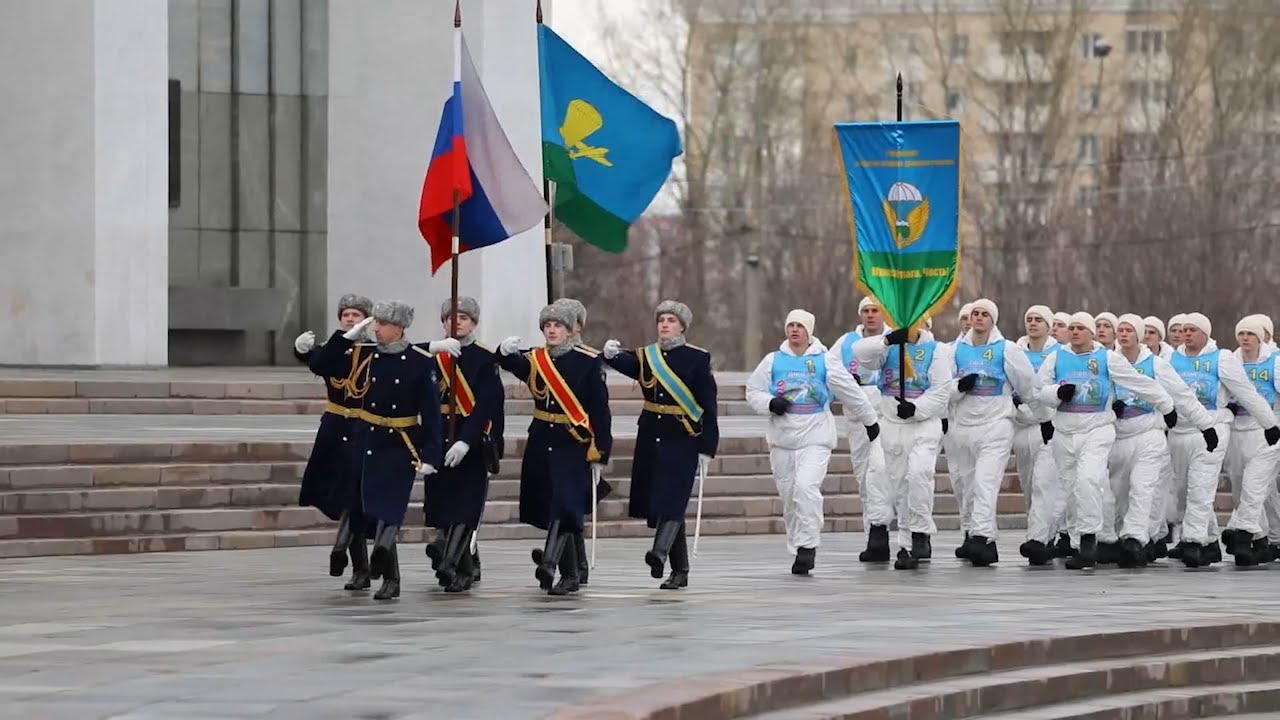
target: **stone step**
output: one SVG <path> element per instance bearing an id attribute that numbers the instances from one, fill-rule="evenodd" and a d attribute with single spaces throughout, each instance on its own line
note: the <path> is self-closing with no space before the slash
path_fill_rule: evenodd
<path id="1" fill-rule="evenodd" d="M 188 442 L 168 441 L 148 441 L 125 443 L 59 442 L 31 444 L 0 444 L 0 471 L 10 466 L 163 463 L 258 462 L 305 461 L 309 456 L 313 439 L 293 441 L 253 442 L 209 440 Z M 721 437 L 716 459 L 728 474 L 769 472 L 768 447 L 764 437 Z M 523 428 L 507 435 L 504 447 L 504 458 L 510 467 L 517 467 L 527 441 Z M 842 437 L 832 454 L 830 467 L 846 473 L 851 468 L 847 441 Z M 618 459 L 630 457 L 635 447 L 634 437 L 619 437 L 614 440 L 613 455 Z M 940 453 L 935 464 L 935 472 L 946 472 L 946 456 Z M 1006 464 L 1007 471 L 1016 468 L 1012 454 Z M 753 469 L 732 469 L 746 465 Z"/>
<path id="2" fill-rule="evenodd" d="M 1138 693 L 1161 693 L 1176 689 L 1192 693 L 1202 692 L 1197 686 L 1271 680 L 1280 677 L 1280 646 L 1273 645 L 1045 665 L 999 673 L 968 675 L 838 698 L 746 717 L 756 720 L 869 720 L 886 717 L 909 717 L 913 720 L 946 720 L 973 717 L 995 712 L 997 717 L 1060 717 L 1049 710 L 1069 704 L 1127 706 L 1122 702 Z"/>
<path id="3" fill-rule="evenodd" d="M 327 396 L 322 381 L 303 370 L 288 380 L 241 380 L 230 382 L 206 381 L 120 380 L 86 380 L 31 378 L 0 378 L 0 398 L 15 399 L 162 399 L 167 398 L 197 400 L 300 400 L 323 399 Z M 607 378 L 609 394 L 614 399 L 642 399 L 641 389 L 635 381 L 610 371 Z M 745 385 L 740 372 L 725 376 L 718 373 L 718 393 L 723 400 L 745 399 Z M 531 395 L 525 385 L 504 374 L 504 393 L 507 398 L 530 399 Z"/>
<path id="4" fill-rule="evenodd" d="M 330 545 L 333 541 L 337 523 L 327 522 L 324 526 L 283 529 L 244 530 L 240 529 L 76 537 L 30 538 L 0 538 L 0 558 L 50 555 L 103 554 L 195 550 L 240 549 Z M 710 535 L 783 534 L 782 517 L 742 518 L 703 517 L 702 533 Z M 482 524 L 479 532 L 482 540 L 525 539 L 540 541 L 546 536 L 544 532 L 530 526 L 512 522 Z M 598 532 L 600 537 L 652 537 L 653 532 L 643 520 L 628 520 L 601 521 Z M 828 517 L 824 521 L 824 532 L 862 532 L 861 519 Z M 407 526 L 401 530 L 400 541 L 404 543 L 424 543 L 433 532 L 420 526 Z M 956 530 L 959 526 L 959 516 L 941 515 L 934 517 L 940 530 Z M 1021 517 L 999 517 L 1001 528 L 1018 529 Z M 0 517 L 0 535 L 8 519 Z"/>
<path id="5" fill-rule="evenodd" d="M 192 507 L 198 497 L 217 501 L 223 494 L 200 488 L 192 490 L 191 504 L 166 509 L 100 510 L 87 509 L 0 516 L 0 538 L 39 539 L 240 530 L 299 529 L 333 526 L 332 522 L 315 509 L 290 504 L 271 506 L 234 507 Z M 777 496 L 704 497 L 703 516 L 748 519 L 781 518 L 782 502 Z M 861 521 L 861 499 L 854 495 L 827 495 L 824 499 L 824 513 L 830 517 Z M 518 522 L 519 517 L 518 500 L 491 500 L 486 503 L 482 523 Z M 602 521 L 627 519 L 627 499 L 611 497 L 600 503 L 598 510 Z M 1025 524 L 1021 497 L 1005 494 L 998 508 L 1010 521 Z M 424 524 L 421 504 L 410 504 L 404 525 L 412 527 Z M 940 497 L 939 515 L 955 512 L 954 499 L 949 495 Z M 690 500 L 690 513 L 695 509 L 696 500 Z"/>
<path id="6" fill-rule="evenodd" d="M 1245 676 L 1245 667 L 1271 682 L 1280 675 L 1280 623 L 1235 622 L 1215 625 L 1139 629 L 1107 633 L 1084 628 L 1070 635 L 1013 639 L 997 644 L 937 649 L 921 654 L 895 654 L 892 642 L 882 653 L 834 655 L 815 654 L 809 662 L 762 665 L 653 684 L 591 699 L 550 713 L 548 720 L 585 720 L 602 717 L 657 718 L 696 717 L 700 720 L 729 720 L 733 718 L 834 718 L 864 720 L 908 717 L 912 720 L 975 717 L 978 713 L 1023 708 L 1001 717 L 1026 718 L 1029 707 L 1079 698 L 1090 703 L 1100 694 L 1199 683 L 1255 681 Z M 881 702 L 825 713 L 820 706 L 845 701 L 858 703 L 874 696 Z M 1133 718 L 1190 717 L 1148 714 Z"/>
<path id="7" fill-rule="evenodd" d="M 1236 720 L 1252 717 L 1274 719 L 1280 717 L 1280 682 L 1272 677 L 1266 680 L 1228 684 L 1208 683 L 1204 685 L 1185 687 L 1181 686 L 1107 696 L 1020 711 L 975 715 L 973 720 L 1147 720 L 1229 717 Z"/>
<path id="8" fill-rule="evenodd" d="M 0 414 L 19 415 L 70 414 L 170 415 L 319 415 L 325 410 L 325 400 L 319 399 L 169 398 L 0 398 Z M 720 416 L 742 416 L 754 414 L 744 399 L 725 398 L 718 403 L 717 410 Z M 610 397 L 610 410 L 617 415 L 639 415 L 643 406 L 643 400 Z M 505 402 L 505 412 L 509 415 L 527 416 L 532 414 L 535 405 L 531 399 L 511 398 Z"/>
<path id="9" fill-rule="evenodd" d="M 153 510 L 231 507 L 261 507 L 284 506 L 298 503 L 299 485 L 294 483 L 250 483 L 231 485 L 120 487 L 56 490 L 0 491 L 0 512 L 11 515 L 117 510 Z M 731 478 L 709 478 L 704 498 L 704 507 L 713 502 L 736 499 L 750 501 L 742 514 L 756 515 L 761 498 L 773 498 L 771 514 L 781 514 L 781 499 L 777 497 L 772 477 L 747 476 Z M 823 491 L 827 499 L 856 498 L 856 512 L 862 512 L 862 501 L 853 475 L 829 477 Z M 514 480 L 491 481 L 487 503 L 517 500 L 519 495 L 519 482 Z M 1005 492 L 998 495 L 997 512 L 1024 512 L 1025 504 L 1022 494 Z M 936 492 L 934 502 L 935 513 L 958 513 L 955 496 L 949 492 Z M 613 480 L 614 489 L 605 503 L 629 497 L 630 480 Z M 1223 493 L 1217 496 L 1216 509 L 1228 511 L 1232 509 L 1231 495 Z M 422 484 L 416 484 L 411 495 L 411 503 L 422 503 L 424 490 Z"/>

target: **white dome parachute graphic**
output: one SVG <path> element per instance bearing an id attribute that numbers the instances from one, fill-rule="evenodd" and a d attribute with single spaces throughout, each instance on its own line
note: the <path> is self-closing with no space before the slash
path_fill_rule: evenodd
<path id="1" fill-rule="evenodd" d="M 901 249 L 917 241 L 923 234 L 928 222 L 929 214 L 929 203 L 916 186 L 906 182 L 895 182 L 890 188 L 883 205 L 885 216 L 896 244 Z"/>
<path id="2" fill-rule="evenodd" d="M 891 202 L 921 202 L 923 197 L 918 189 L 913 184 L 902 182 L 896 182 L 891 187 L 888 194 L 887 200 Z"/>

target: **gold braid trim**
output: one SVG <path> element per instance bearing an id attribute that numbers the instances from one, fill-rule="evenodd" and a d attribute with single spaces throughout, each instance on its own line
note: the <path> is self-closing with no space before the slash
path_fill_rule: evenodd
<path id="1" fill-rule="evenodd" d="M 351 368 L 347 377 L 343 379 L 330 379 L 330 383 L 334 389 L 343 390 L 348 398 L 355 399 L 362 399 L 367 393 L 371 384 L 367 378 L 369 366 L 373 356 L 366 356 L 361 360 L 359 346 L 353 346 L 351 355 L 352 359 Z M 363 383 L 359 382 L 362 373 L 366 376 Z"/>
<path id="2" fill-rule="evenodd" d="M 653 390 L 657 387 L 658 381 L 656 376 L 650 368 L 649 380 L 645 380 L 645 372 L 646 364 L 644 352 L 641 350 L 637 352 L 639 364 L 638 382 L 642 388 L 649 390 Z"/>

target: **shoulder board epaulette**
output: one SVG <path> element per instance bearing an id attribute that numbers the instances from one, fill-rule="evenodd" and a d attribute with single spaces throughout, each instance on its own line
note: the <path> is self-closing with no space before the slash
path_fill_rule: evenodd
<path id="1" fill-rule="evenodd" d="M 490 353 L 495 352 L 491 348 L 484 344 L 475 340 L 472 344 L 477 347 Z"/>
<path id="2" fill-rule="evenodd" d="M 709 354 L 709 351 L 703 348 L 686 343 L 685 347 L 698 351 Z"/>
<path id="3" fill-rule="evenodd" d="M 412 345 L 412 349 L 424 356 L 428 357 L 432 357 L 431 353 L 427 350 L 417 345 Z"/>
<path id="4" fill-rule="evenodd" d="M 601 351 L 592 347 L 583 345 L 575 345 L 575 350 L 594 358 L 600 355 Z"/>

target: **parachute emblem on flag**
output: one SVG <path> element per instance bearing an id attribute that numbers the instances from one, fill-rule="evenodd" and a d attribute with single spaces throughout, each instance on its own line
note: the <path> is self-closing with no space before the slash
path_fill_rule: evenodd
<path id="1" fill-rule="evenodd" d="M 605 147 L 594 147 L 584 142 L 587 138 L 602 128 L 604 124 L 602 115 L 596 107 L 581 99 L 574 99 L 568 104 L 565 120 L 560 129 L 560 133 L 569 149 L 569 159 L 585 158 L 596 161 L 605 166 L 612 167 L 613 163 L 605 157 L 609 150 Z"/>
<path id="2" fill-rule="evenodd" d="M 916 186 L 905 182 L 896 182 L 890 188 L 887 199 L 883 203 L 884 212 L 893 238 L 899 249 L 906 248 L 918 240 L 923 234 L 929 219 L 929 203 Z"/>

